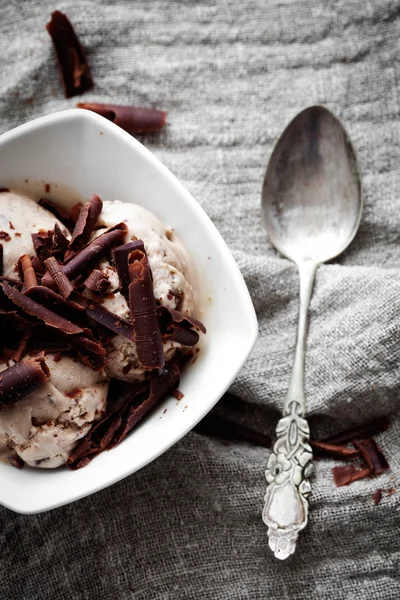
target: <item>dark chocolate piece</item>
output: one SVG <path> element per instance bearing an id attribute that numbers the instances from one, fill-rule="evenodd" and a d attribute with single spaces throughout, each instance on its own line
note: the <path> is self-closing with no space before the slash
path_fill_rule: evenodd
<path id="1" fill-rule="evenodd" d="M 90 201 L 83 205 L 74 229 L 72 237 L 65 255 L 65 262 L 71 259 L 88 241 L 96 225 L 103 206 L 102 199 L 95 193 L 90 200 Z"/>
<path id="2" fill-rule="evenodd" d="M 129 106 L 125 106 L 110 104 L 88 103 L 78 103 L 76 107 L 80 108 L 90 110 L 108 119 L 129 133 L 142 133 L 159 131 L 163 128 L 166 122 L 167 113 L 163 111 L 152 108 Z"/>
<path id="3" fill-rule="evenodd" d="M 229 421 L 214 415 L 210 414 L 205 417 L 195 426 L 194 431 L 202 435 L 207 435 L 228 440 L 242 440 L 261 446 L 268 448 L 271 446 L 271 440 L 269 436 L 253 430 L 240 424 Z"/>
<path id="4" fill-rule="evenodd" d="M 66 264 L 60 268 L 71 281 L 79 274 L 92 268 L 98 260 L 114 246 L 123 241 L 127 231 L 127 227 L 125 223 L 120 223 L 94 239 L 81 250 Z M 55 284 L 53 278 L 49 273 L 46 273 L 42 280 L 42 284 L 52 288 Z"/>
<path id="5" fill-rule="evenodd" d="M 382 489 L 377 489 L 372 495 L 373 500 L 375 505 L 378 505 L 380 502 L 382 498 Z"/>
<path id="6" fill-rule="evenodd" d="M 84 283 L 85 287 L 90 291 L 95 294 L 102 296 L 105 294 L 110 285 L 110 282 L 106 274 L 99 270 L 95 268 L 91 273 Z"/>
<path id="7" fill-rule="evenodd" d="M 67 16 L 58 10 L 52 13 L 50 22 L 46 24 L 46 28 L 51 37 L 56 54 L 65 94 L 67 98 L 82 94 L 93 87 L 93 81 L 85 53 Z"/>
<path id="8" fill-rule="evenodd" d="M 31 257 L 32 265 L 33 268 L 37 276 L 41 277 L 42 276 L 43 276 L 45 271 L 41 262 L 37 257 Z"/>
<path id="9" fill-rule="evenodd" d="M 132 341 L 134 337 L 134 328 L 132 324 L 102 307 L 98 305 L 89 304 L 86 310 L 86 314 L 100 324 L 117 334 L 123 335 Z"/>
<path id="10" fill-rule="evenodd" d="M 6 242 L 10 241 L 11 239 L 10 235 L 7 232 L 0 230 L 0 239 L 4 240 Z"/>
<path id="11" fill-rule="evenodd" d="M 145 369 L 158 369 L 163 367 L 165 362 L 163 350 L 163 346 L 158 318 L 157 319 L 156 304 L 153 291 L 152 277 L 147 256 L 144 251 L 139 250 L 135 250 L 128 255 L 129 274 L 131 282 L 129 286 L 129 305 L 134 328 L 137 353 L 140 362 Z"/>
<path id="12" fill-rule="evenodd" d="M 62 207 L 50 200 L 46 198 L 41 198 L 38 202 L 39 205 L 46 209 L 50 212 L 62 223 L 66 226 L 68 230 L 72 232 L 74 228 L 74 222 L 70 214 L 66 209 Z"/>
<path id="13" fill-rule="evenodd" d="M 20 362 L 6 369 L 0 373 L 0 410 L 11 406 L 45 384 L 49 379 L 50 373 L 44 359 L 44 352 L 37 357 Z"/>
<path id="14" fill-rule="evenodd" d="M 13 288 L 7 283 L 3 281 L 2 284 L 3 289 L 7 297 L 17 306 L 29 315 L 34 316 L 38 321 L 42 322 L 46 325 L 69 335 L 79 334 L 83 333 L 83 329 L 40 304 L 33 300 L 33 299 Z"/>
<path id="15" fill-rule="evenodd" d="M 345 446 L 340 446 L 323 442 L 319 442 L 314 440 L 310 440 L 310 444 L 313 450 L 313 452 L 316 456 L 336 458 L 340 459 L 355 458 L 360 455 L 360 451 L 355 449 L 348 448 Z"/>
<path id="16" fill-rule="evenodd" d="M 37 286 L 37 281 L 36 274 L 34 270 L 30 256 L 25 254 L 20 257 L 19 262 L 23 275 L 24 284 L 26 289 L 28 289 L 32 287 Z"/>
<path id="17" fill-rule="evenodd" d="M 203 324 L 199 321 L 176 310 L 165 307 L 158 307 L 157 314 L 159 319 L 163 342 L 170 341 L 177 342 L 186 346 L 193 346 L 197 344 L 199 340 L 199 334 L 191 328 L 193 327 L 202 333 L 206 333 L 206 330 Z"/>
<path id="18" fill-rule="evenodd" d="M 41 229 L 36 233 L 32 233 L 32 240 L 38 259 L 43 263 L 48 258 L 53 257 L 62 262 L 64 258 L 64 255 L 69 243 L 57 224 L 56 223 L 54 229 L 49 231 Z"/>
<path id="19" fill-rule="evenodd" d="M 50 257 L 44 261 L 46 267 L 48 271 L 52 277 L 59 290 L 61 295 L 65 298 L 67 298 L 73 293 L 74 289 L 71 283 L 68 278 L 62 270 L 60 265 L 55 257 Z"/>
<path id="20" fill-rule="evenodd" d="M 374 439 L 370 438 L 365 440 L 354 441 L 353 444 L 356 449 L 360 451 L 362 457 L 367 467 L 376 475 L 381 474 L 385 470 L 389 469 L 389 465 L 381 450 L 377 445 Z"/>
<path id="21" fill-rule="evenodd" d="M 137 250 L 145 251 L 143 240 L 132 241 L 113 249 L 112 253 L 114 264 L 117 270 L 120 284 L 120 289 L 127 302 L 129 303 L 129 287 L 130 281 L 128 263 L 128 256 L 132 251 Z"/>
<path id="22" fill-rule="evenodd" d="M 354 440 L 365 439 L 373 436 L 387 429 L 389 425 L 389 419 L 386 417 L 381 417 L 362 425 L 353 427 L 337 434 L 331 435 L 322 441 L 336 445 L 341 445 L 353 442 Z"/>
<path id="23" fill-rule="evenodd" d="M 336 486 L 339 487 L 350 484 L 354 481 L 358 480 L 363 479 L 371 475 L 371 471 L 367 468 L 359 469 L 352 465 L 347 466 L 337 466 L 332 468 L 333 477 Z"/>

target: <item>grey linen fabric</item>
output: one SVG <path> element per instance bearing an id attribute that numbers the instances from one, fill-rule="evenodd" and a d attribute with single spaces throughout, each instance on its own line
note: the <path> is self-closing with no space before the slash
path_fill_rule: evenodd
<path id="1" fill-rule="evenodd" d="M 68 13 L 88 53 L 96 86 L 84 99 L 156 106 L 168 110 L 168 126 L 163 133 L 140 138 L 181 180 L 212 218 L 234 254 L 250 290 L 259 319 L 260 337 L 255 350 L 230 390 L 237 398 L 224 397 L 213 412 L 272 435 L 288 383 L 295 339 L 298 281 L 294 266 L 270 248 L 260 221 L 259 207 L 262 176 L 275 140 L 289 120 L 300 110 L 313 103 L 325 104 L 343 119 L 359 153 L 365 184 L 365 209 L 359 234 L 349 250 L 334 263 L 319 268 L 311 306 L 305 383 L 313 433 L 316 438 L 380 415 L 392 414 L 391 428 L 377 438 L 391 465 L 390 473 L 337 489 L 332 482 L 332 461 L 317 461 L 312 487 L 310 524 L 299 540 L 297 555 L 285 563 L 275 561 L 267 546 L 266 529 L 260 517 L 266 483 L 263 475 L 270 451 L 241 442 L 228 443 L 192 432 L 151 465 L 109 489 L 64 508 L 36 516 L 20 516 L 0 507 L 1 599 L 55 600 L 305 599 L 399 599 L 399 504 L 400 422 L 397 409 L 400 389 L 400 134 L 399 62 L 400 4 L 391 0 L 282 0 L 120 1 L 82 0 L 67 2 L 1 0 L 0 41 L 0 132 L 36 117 L 75 105 L 64 99 L 45 22 L 56 7 Z M 371 496 L 378 487 L 385 489 L 381 503 L 375 507 Z"/>

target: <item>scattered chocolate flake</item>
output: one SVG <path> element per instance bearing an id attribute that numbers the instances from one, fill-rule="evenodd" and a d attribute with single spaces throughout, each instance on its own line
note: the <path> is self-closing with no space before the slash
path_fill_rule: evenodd
<path id="1" fill-rule="evenodd" d="M 36 275 L 38 275 L 41 277 L 44 273 L 45 271 L 41 262 L 37 257 L 32 257 L 31 256 L 32 266 L 35 271 Z"/>
<path id="2" fill-rule="evenodd" d="M 364 425 L 356 426 L 336 434 L 330 436 L 322 441 L 336 445 L 340 445 L 348 443 L 351 443 L 356 440 L 369 438 L 387 429 L 389 425 L 389 419 L 386 417 L 380 417 Z"/>
<path id="3" fill-rule="evenodd" d="M 134 337 L 134 328 L 132 324 L 102 307 L 98 305 L 89 304 L 86 310 L 86 314 L 100 324 L 115 333 L 123 335 L 133 342 Z"/>
<path id="4" fill-rule="evenodd" d="M 3 268 L 4 270 L 3 263 L 3 251 L 4 249 L 2 244 L 0 242 L 0 276 L 3 276 Z"/>
<path id="5" fill-rule="evenodd" d="M 9 192 L 9 188 L 5 187 L 0 187 L 0 193 L 7 192 Z"/>
<path id="6" fill-rule="evenodd" d="M 0 230 L 0 239 L 1 239 L 7 242 L 11 240 L 11 238 L 9 234 L 7 232 Z"/>
<path id="7" fill-rule="evenodd" d="M 60 265 L 55 257 L 50 257 L 44 261 L 46 267 L 48 271 L 52 277 L 59 290 L 61 295 L 65 298 L 67 298 L 73 293 L 74 289 L 71 283 L 68 278 L 62 270 Z"/>
<path id="8" fill-rule="evenodd" d="M 17 232 L 13 235 L 15 235 L 15 237 L 21 237 L 21 233 Z"/>
<path id="9" fill-rule="evenodd" d="M 91 273 L 87 279 L 85 280 L 84 284 L 87 289 L 93 293 L 98 295 L 103 296 L 110 285 L 110 282 L 106 274 L 99 270 L 95 268 Z"/>
<path id="10" fill-rule="evenodd" d="M 319 442 L 314 440 L 310 440 L 310 444 L 312 448 L 315 455 L 318 456 L 336 458 L 342 459 L 353 458 L 360 456 L 360 451 L 356 449 L 347 448 L 346 446 L 340 446 L 323 442 Z"/>
<path id="11" fill-rule="evenodd" d="M 382 498 L 382 489 L 378 489 L 372 494 L 372 498 L 373 500 L 375 505 L 378 505 L 380 502 Z"/>
<path id="12" fill-rule="evenodd" d="M 79 274 L 92 268 L 98 260 L 114 246 L 123 241 L 127 231 L 127 227 L 125 223 L 120 223 L 94 239 L 81 250 L 66 264 L 61 267 L 62 271 L 71 281 Z M 49 287 L 54 287 L 54 280 L 50 274 L 46 273 L 41 283 Z"/>
<path id="13" fill-rule="evenodd" d="M 49 380 L 50 372 L 44 360 L 44 352 L 35 358 L 22 361 L 6 369 L 1 372 L 0 387 L 0 410 L 11 406 L 45 384 Z"/>
<path id="14" fill-rule="evenodd" d="M 57 224 L 56 223 L 54 229 L 49 231 L 41 229 L 37 232 L 32 234 L 32 239 L 35 251 L 39 260 L 43 263 L 48 258 L 53 257 L 60 261 L 62 261 L 69 242 L 68 241 Z"/>
<path id="15" fill-rule="evenodd" d="M 381 474 L 385 470 L 389 469 L 389 465 L 381 450 L 377 445 L 374 439 L 370 438 L 365 440 L 354 441 L 353 444 L 356 449 L 360 451 L 361 456 L 369 469 L 376 475 Z"/>
<path id="16" fill-rule="evenodd" d="M 34 316 L 38 321 L 43 322 L 46 326 L 51 327 L 68 335 L 82 334 L 84 330 L 77 326 L 70 321 L 64 318 L 35 301 L 26 295 L 11 287 L 8 283 L 3 281 L 2 284 L 3 290 L 8 298 L 17 306 L 29 315 Z"/>
<path id="17" fill-rule="evenodd" d="M 24 253 L 19 259 L 20 267 L 22 271 L 25 288 L 28 289 L 32 287 L 37 286 L 37 280 L 35 271 L 32 265 L 32 262 L 30 256 Z"/>
<path id="18" fill-rule="evenodd" d="M 71 259 L 88 241 L 96 226 L 100 214 L 102 210 L 103 205 L 102 201 L 98 195 L 94 194 L 90 200 L 90 201 L 83 205 L 80 212 L 73 232 L 72 237 L 65 255 L 65 262 Z"/>
<path id="19" fill-rule="evenodd" d="M 50 193 L 51 189 L 51 188 L 50 184 L 46 183 L 45 184 L 45 191 L 46 193 Z"/>
<path id="20" fill-rule="evenodd" d="M 220 417 L 210 414 L 209 414 L 195 426 L 194 431 L 203 435 L 207 435 L 228 440 L 242 440 L 261 446 L 269 448 L 271 445 L 271 441 L 270 437 L 266 435 L 239 424 L 228 421 Z"/>
<path id="21" fill-rule="evenodd" d="M 132 251 L 137 250 L 145 251 L 143 240 L 132 241 L 113 249 L 112 254 L 114 263 L 118 274 L 120 285 L 120 289 L 127 302 L 129 303 L 129 287 L 130 281 L 128 265 L 128 256 Z"/>
<path id="22" fill-rule="evenodd" d="M 371 470 L 368 468 L 359 469 L 353 465 L 347 466 L 337 466 L 332 468 L 333 477 L 336 486 L 339 487 L 347 485 L 357 480 L 363 479 L 371 475 Z"/>
<path id="23" fill-rule="evenodd" d="M 74 225 L 74 227 L 79 217 L 80 212 L 83 206 L 83 203 L 81 202 L 77 202 L 70 210 L 70 217 Z"/>
<path id="24" fill-rule="evenodd" d="M 9 221 L 9 226 L 11 230 L 15 230 L 15 228 L 11 221 Z"/>
<path id="25" fill-rule="evenodd" d="M 58 10 L 52 13 L 50 22 L 45 26 L 51 37 L 56 54 L 65 94 L 66 98 L 81 94 L 93 87 L 93 81 L 85 53 L 67 16 Z"/>
<path id="26" fill-rule="evenodd" d="M 180 390 L 176 389 L 172 392 L 172 394 L 179 402 L 182 398 L 183 400 L 184 395 Z"/>
<path id="27" fill-rule="evenodd" d="M 193 346 L 197 344 L 199 340 L 199 334 L 191 328 L 193 327 L 202 333 L 206 333 L 206 330 L 203 324 L 199 321 L 191 317 L 176 310 L 165 307 L 158 307 L 157 311 L 157 315 L 159 319 L 160 327 L 163 341 L 174 341 L 186 346 Z"/>
<path id="28" fill-rule="evenodd" d="M 46 198 L 41 198 L 38 202 L 38 204 L 50 212 L 62 223 L 66 226 L 69 231 L 72 231 L 74 227 L 74 221 L 70 214 L 67 210 L 56 203 Z M 72 214 L 72 208 L 71 211 Z"/>
<path id="29" fill-rule="evenodd" d="M 147 108 L 132 106 L 125 106 L 110 104 L 88 103 L 78 103 L 76 107 L 80 108 L 90 110 L 108 119 L 129 133 L 142 133 L 159 131 L 163 128 L 166 122 L 167 113 L 163 111 L 152 108 Z"/>
<path id="30" fill-rule="evenodd" d="M 163 346 L 159 324 L 156 311 L 156 303 L 154 298 L 152 277 L 148 260 L 145 251 L 139 250 L 134 250 L 128 255 L 129 274 L 131 282 L 129 286 L 129 305 L 134 328 L 137 353 L 140 362 L 145 369 L 158 369 L 163 367 L 165 362 L 163 350 Z"/>
<path id="31" fill-rule="evenodd" d="M 15 453 L 8 457 L 7 460 L 10 465 L 16 468 L 20 469 L 24 467 L 25 463 L 21 457 L 17 454 Z"/>

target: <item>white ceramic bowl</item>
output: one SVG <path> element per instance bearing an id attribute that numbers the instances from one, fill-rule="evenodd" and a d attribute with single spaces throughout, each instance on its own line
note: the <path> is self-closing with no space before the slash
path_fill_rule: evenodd
<path id="1" fill-rule="evenodd" d="M 99 456 L 85 468 L 72 472 L 63 468 L 54 470 L 16 469 L 0 463 L 0 504 L 20 513 L 35 513 L 51 509 L 76 500 L 108 486 L 136 471 L 163 453 L 196 425 L 217 402 L 237 375 L 254 346 L 258 332 L 255 312 L 244 281 L 228 249 L 214 225 L 191 195 L 163 164 L 139 142 L 109 121 L 86 110 L 72 109 L 37 119 L 0 136 L 0 187 L 16 186 L 44 194 L 44 183 L 52 184 L 49 196 L 70 204 L 76 201 L 76 194 L 66 191 L 71 188 L 87 199 L 95 192 L 107 200 L 118 199 L 143 205 L 176 230 L 192 256 L 202 286 L 205 309 L 202 318 L 208 330 L 197 362 L 187 366 L 179 387 L 185 396 L 179 403 L 173 398 L 166 399 L 116 448 Z"/>

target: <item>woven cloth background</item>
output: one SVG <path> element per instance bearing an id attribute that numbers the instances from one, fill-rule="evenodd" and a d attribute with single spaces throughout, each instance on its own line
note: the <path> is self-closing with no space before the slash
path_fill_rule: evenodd
<path id="1" fill-rule="evenodd" d="M 259 214 L 261 184 L 265 166 L 277 136 L 296 112 L 313 103 L 324 103 L 344 120 L 360 156 L 365 186 L 365 210 L 359 234 L 347 252 L 335 263 L 319 268 L 311 306 L 305 382 L 313 431 L 316 437 L 383 414 L 392 414 L 391 428 L 377 439 L 391 463 L 390 473 L 338 489 L 333 486 L 330 461 L 318 461 L 311 500 L 311 523 L 301 536 L 297 554 L 285 563 L 276 562 L 267 546 L 266 529 L 260 517 L 265 486 L 264 471 L 270 451 L 244 443 L 223 444 L 219 440 L 192 432 L 150 466 L 103 492 L 53 512 L 25 517 L 0 508 L 1 600 L 60 600 L 319 599 L 399 599 L 399 524 L 400 420 L 397 413 L 400 382 L 400 125 L 399 68 L 400 2 L 391 0 L 205 0 L 180 2 L 171 0 L 78 0 L 71 2 L 0 0 L 0 133 L 40 115 L 73 106 L 76 100 L 64 100 L 50 40 L 44 26 L 55 7 L 68 13 L 87 52 L 97 87 L 84 99 L 155 106 L 168 110 L 168 127 L 160 134 L 141 139 L 178 177 L 209 214 L 231 248 L 250 289 L 259 319 L 260 337 L 255 350 L 231 389 L 236 399 L 224 397 L 214 412 L 272 435 L 287 386 L 295 339 L 298 282 L 295 268 L 268 245 Z M 376 507 L 370 495 L 378 488 L 393 488 Z"/>

